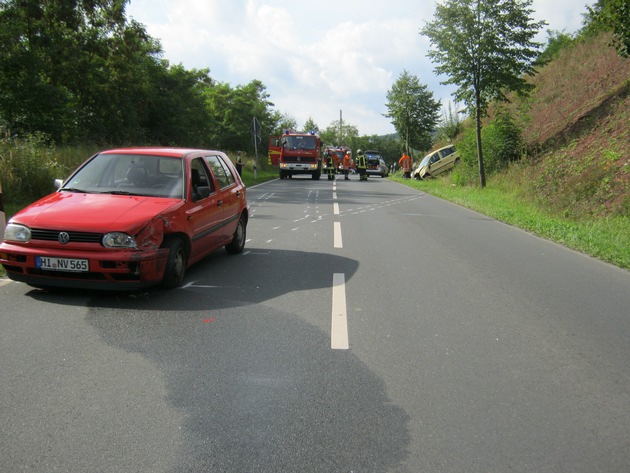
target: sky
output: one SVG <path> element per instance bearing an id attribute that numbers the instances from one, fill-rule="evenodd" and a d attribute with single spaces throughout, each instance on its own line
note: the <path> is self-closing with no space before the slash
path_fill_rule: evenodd
<path id="1" fill-rule="evenodd" d="M 129 0 L 126 16 L 143 24 L 150 35 L 160 41 L 166 59 L 172 64 L 181 64 L 187 69 L 210 69 L 209 75 L 216 81 L 229 84 L 234 87 L 258 80 L 263 83 L 275 110 L 295 118 L 300 129 L 310 117 L 322 131 L 342 117 L 344 123 L 355 126 L 361 135 L 382 135 L 396 132 L 387 114 L 387 93 L 405 70 L 419 79 L 442 105 L 442 110 L 458 107 L 452 100 L 453 87 L 440 84 L 447 78 L 434 73 L 435 66 L 426 55 L 431 46 L 427 38 L 419 34 L 420 29 L 433 19 L 436 0 L 271 0 Z M 572 33 L 580 29 L 587 4 L 595 1 L 577 0 L 532 0 L 533 20 L 544 20 L 548 23 L 535 40 L 545 44 L 548 30 Z"/>

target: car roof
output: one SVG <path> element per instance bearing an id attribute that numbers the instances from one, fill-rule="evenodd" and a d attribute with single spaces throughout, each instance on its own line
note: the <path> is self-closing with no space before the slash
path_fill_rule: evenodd
<path id="1" fill-rule="evenodd" d="M 197 149 L 193 148 L 161 147 L 129 147 L 127 148 L 119 148 L 102 151 L 100 154 L 127 154 L 148 155 L 152 155 L 174 157 L 179 157 L 181 158 L 187 155 L 195 153 L 206 154 L 224 154 L 223 152 L 214 150 Z"/>

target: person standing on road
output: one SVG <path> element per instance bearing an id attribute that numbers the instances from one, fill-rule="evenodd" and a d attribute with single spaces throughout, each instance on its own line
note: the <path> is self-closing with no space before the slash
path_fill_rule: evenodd
<path id="1" fill-rule="evenodd" d="M 367 181 L 368 176 L 367 175 L 367 170 L 366 157 L 363 151 L 360 148 L 357 152 L 357 160 L 356 164 L 359 175 L 359 181 Z"/>
<path id="2" fill-rule="evenodd" d="M 238 176 L 242 176 L 242 171 L 243 165 L 240 151 L 236 154 L 238 154 L 237 159 L 235 165 L 237 172 L 240 175 Z"/>
<path id="3" fill-rule="evenodd" d="M 350 151 L 349 149 L 344 156 L 343 159 L 343 164 L 344 180 L 349 180 L 349 172 L 351 164 L 351 160 Z"/>
<path id="4" fill-rule="evenodd" d="M 412 161 L 409 155 L 407 155 L 405 151 L 399 161 L 399 163 L 403 171 L 404 178 L 409 179 L 411 178 L 411 175 Z"/>
<path id="5" fill-rule="evenodd" d="M 327 174 L 328 178 L 328 180 L 334 180 L 335 178 L 335 167 L 333 157 L 334 153 L 331 153 L 330 150 L 326 150 L 325 157 L 324 156 L 325 162 L 325 170 Z"/>

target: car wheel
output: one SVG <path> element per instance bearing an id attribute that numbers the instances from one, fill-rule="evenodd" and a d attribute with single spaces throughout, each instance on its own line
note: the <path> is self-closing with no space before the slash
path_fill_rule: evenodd
<path id="1" fill-rule="evenodd" d="M 167 289 L 172 289 L 180 286 L 183 282 L 187 266 L 187 254 L 182 241 L 180 238 L 174 238 L 165 242 L 164 247 L 168 248 L 169 252 L 164 277 L 161 286 Z"/>
<path id="2" fill-rule="evenodd" d="M 242 252 L 244 248 L 245 244 L 246 236 L 246 226 L 244 214 L 240 216 L 232 241 L 224 247 L 229 254 L 237 254 Z"/>

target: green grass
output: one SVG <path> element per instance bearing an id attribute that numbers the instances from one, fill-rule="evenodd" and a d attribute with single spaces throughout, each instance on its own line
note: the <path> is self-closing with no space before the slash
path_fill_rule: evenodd
<path id="1" fill-rule="evenodd" d="M 256 177 L 254 177 L 253 162 L 245 161 L 241 177 L 246 187 L 250 187 L 273 179 L 278 178 L 278 168 L 265 165 L 260 166 L 256 173 Z"/>
<path id="2" fill-rule="evenodd" d="M 390 179 L 460 205 L 555 242 L 605 261 L 625 269 L 630 269 L 630 217 L 623 216 L 582 219 L 574 219 L 550 214 L 535 203 L 523 198 L 507 184 L 499 179 L 490 180 L 484 189 L 477 187 L 455 187 L 448 176 L 424 181 L 405 180 L 399 175 L 393 175 Z"/>

